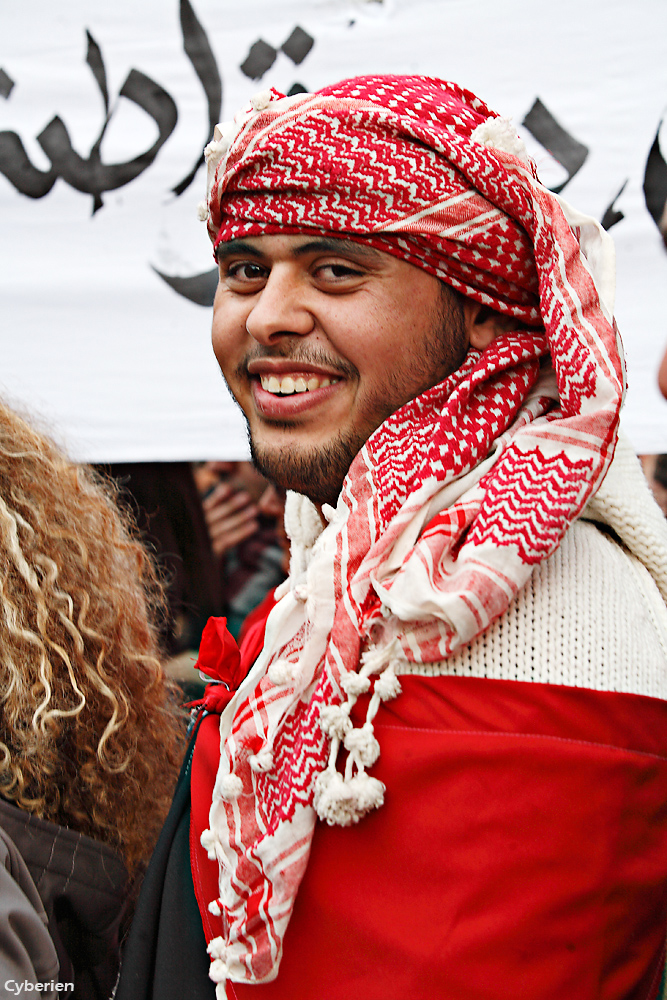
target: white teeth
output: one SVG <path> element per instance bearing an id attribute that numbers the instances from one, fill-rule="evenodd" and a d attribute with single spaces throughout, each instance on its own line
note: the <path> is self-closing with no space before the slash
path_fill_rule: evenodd
<path id="1" fill-rule="evenodd" d="M 300 375 L 293 377 L 289 375 L 280 378 L 275 375 L 261 375 L 260 380 L 263 389 L 274 394 L 281 394 L 285 395 L 310 391 L 329 386 L 337 381 L 337 379 L 326 377 L 321 378 L 313 376 L 307 379 Z"/>

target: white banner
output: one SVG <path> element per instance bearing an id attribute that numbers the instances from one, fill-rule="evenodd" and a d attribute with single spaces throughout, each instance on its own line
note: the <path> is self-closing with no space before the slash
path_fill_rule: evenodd
<path id="1" fill-rule="evenodd" d="M 95 462 L 246 457 L 244 421 L 225 390 L 208 342 L 214 277 L 210 243 L 195 210 L 206 186 L 200 155 L 216 120 L 229 118 L 252 94 L 267 87 L 313 89 L 359 73 L 424 73 L 453 80 L 477 93 L 494 109 L 515 120 L 547 184 L 612 229 L 618 257 L 617 317 L 627 354 L 630 387 L 623 423 L 638 452 L 667 452 L 667 405 L 656 389 L 656 370 L 667 341 L 667 257 L 655 223 L 667 201 L 667 166 L 657 138 L 667 103 L 667 62 L 664 44 L 664 0 L 592 0 L 530 5 L 523 0 L 244 0 L 117 0 L 113 2 L 24 0 L 3 6 L 0 51 L 0 181 L 2 306 L 0 392 L 46 419 L 77 458 Z"/>

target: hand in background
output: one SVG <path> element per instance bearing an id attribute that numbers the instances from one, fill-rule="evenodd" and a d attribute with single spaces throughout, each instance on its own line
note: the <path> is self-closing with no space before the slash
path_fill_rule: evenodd
<path id="1" fill-rule="evenodd" d="M 202 503 L 205 518 L 208 528 L 214 553 L 219 559 L 230 549 L 251 536 L 258 528 L 258 507 L 250 494 L 244 490 L 237 490 L 233 484 L 223 481 L 213 488 Z"/>

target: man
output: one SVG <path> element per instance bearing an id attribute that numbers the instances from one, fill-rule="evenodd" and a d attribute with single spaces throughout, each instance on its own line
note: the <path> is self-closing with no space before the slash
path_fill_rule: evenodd
<path id="1" fill-rule="evenodd" d="M 665 527 L 626 448 L 616 444 L 624 375 L 613 320 L 613 256 L 607 235 L 544 189 L 512 127 L 464 89 L 425 77 L 352 79 L 313 95 L 262 94 L 209 145 L 206 219 L 221 272 L 212 325 L 214 349 L 226 380 L 247 417 L 255 462 L 266 476 L 287 490 L 286 527 L 292 541 L 291 571 L 264 626 L 235 653 L 220 625 L 210 627 L 199 664 L 227 684 L 211 688 L 192 759 L 191 871 L 218 998 L 588 998 L 655 997 L 659 986 L 667 915 L 667 640 Z M 148 995 L 166 995 L 177 972 L 164 947 L 151 958 Z M 189 955 L 180 995 L 205 996 L 198 958 Z"/>

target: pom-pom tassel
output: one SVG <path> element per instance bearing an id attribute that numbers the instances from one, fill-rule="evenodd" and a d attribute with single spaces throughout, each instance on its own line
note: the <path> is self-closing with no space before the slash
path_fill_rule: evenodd
<path id="1" fill-rule="evenodd" d="M 389 665 L 383 672 L 376 681 L 374 687 L 374 693 L 383 701 L 389 700 L 398 696 L 401 692 L 401 686 L 393 668 Z"/>
<path id="2" fill-rule="evenodd" d="M 230 802 L 237 800 L 243 791 L 243 780 L 237 775 L 232 773 L 223 777 L 217 785 L 220 797 L 224 800 Z"/>
<path id="3" fill-rule="evenodd" d="M 216 861 L 215 840 L 214 835 L 210 829 L 206 829 L 201 833 L 200 842 L 202 846 L 207 853 L 209 860 Z"/>
<path id="4" fill-rule="evenodd" d="M 268 670 L 268 678 L 275 686 L 292 686 L 298 673 L 298 664 L 293 663 L 285 659 L 278 659 L 271 664 Z"/>
<path id="5" fill-rule="evenodd" d="M 357 822 L 372 809 L 383 806 L 385 786 L 379 781 L 362 771 L 347 781 L 337 770 L 328 769 L 318 776 L 315 787 L 314 806 L 319 817 L 329 825 L 349 826 Z"/>
<path id="6" fill-rule="evenodd" d="M 345 736 L 344 743 L 345 748 L 365 767 L 371 767 L 378 759 L 380 752 L 380 747 L 378 742 L 374 735 L 373 727 L 370 722 L 366 722 L 361 728 L 353 729 Z"/>
<path id="7" fill-rule="evenodd" d="M 207 948 L 208 953 L 212 960 L 209 970 L 209 976 L 212 981 L 224 987 L 224 983 L 229 974 L 229 968 L 227 962 L 227 946 L 225 940 L 221 937 L 217 937 L 210 941 Z M 216 996 L 218 995 L 216 987 Z"/>
<path id="8" fill-rule="evenodd" d="M 258 754 L 254 754 L 249 757 L 249 764 L 254 773 L 267 773 L 271 771 L 273 766 L 273 752 L 269 746 L 266 744 Z"/>
<path id="9" fill-rule="evenodd" d="M 346 703 L 339 706 L 323 706 L 320 713 L 320 719 L 322 731 L 331 738 L 342 740 L 352 730 L 353 726 L 349 716 L 350 705 Z"/>
<path id="10" fill-rule="evenodd" d="M 525 145 L 517 133 L 512 123 L 509 119 L 499 116 L 492 116 L 475 128 L 471 135 L 472 140 L 492 148 L 509 153 L 515 156 L 527 164 L 531 162 Z"/>

